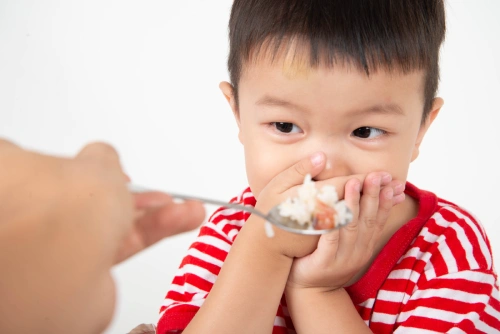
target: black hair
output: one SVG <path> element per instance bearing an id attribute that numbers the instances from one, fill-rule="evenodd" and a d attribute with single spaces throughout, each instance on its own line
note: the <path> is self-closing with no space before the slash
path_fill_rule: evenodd
<path id="1" fill-rule="evenodd" d="M 232 7 L 229 25 L 229 33 L 230 49 L 228 61 L 228 68 L 238 106 L 238 86 L 245 64 L 256 54 L 262 51 L 270 53 L 273 59 L 284 49 L 288 51 L 292 42 L 306 43 L 309 48 L 309 63 L 313 68 L 323 64 L 332 67 L 336 64 L 352 64 L 369 75 L 380 68 L 391 71 L 398 70 L 407 73 L 417 70 L 425 70 L 423 122 L 427 117 L 437 90 L 439 79 L 439 50 L 445 35 L 445 13 L 443 0 L 235 0 Z"/>

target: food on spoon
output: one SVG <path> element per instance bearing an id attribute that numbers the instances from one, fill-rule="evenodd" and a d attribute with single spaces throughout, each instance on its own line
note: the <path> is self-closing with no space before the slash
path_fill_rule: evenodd
<path id="1" fill-rule="evenodd" d="M 337 212 L 336 212 L 335 208 L 331 207 L 324 203 L 320 200 L 317 200 L 317 205 L 313 213 L 313 221 L 312 221 L 314 229 L 333 229 L 336 225 L 336 217 Z"/>
<path id="2" fill-rule="evenodd" d="M 329 185 L 325 185 L 318 191 L 309 173 L 305 178 L 303 183 L 298 190 L 298 197 L 289 198 L 280 204 L 278 208 L 280 216 L 288 218 L 305 229 L 313 229 L 318 230 L 325 229 L 329 229 L 348 224 L 352 219 L 352 214 L 344 200 L 338 200 L 338 196 L 334 186 Z"/>

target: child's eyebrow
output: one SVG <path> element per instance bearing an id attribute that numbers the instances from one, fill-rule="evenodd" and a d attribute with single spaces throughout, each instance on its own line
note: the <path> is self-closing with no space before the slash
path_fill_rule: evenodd
<path id="1" fill-rule="evenodd" d="M 401 107 L 397 104 L 393 103 L 388 103 L 384 104 L 379 104 L 349 112 L 348 111 L 349 116 L 359 116 L 365 114 L 380 114 L 391 115 L 404 116 L 405 114 Z M 306 108 L 301 106 L 290 101 L 285 100 L 267 95 L 266 95 L 260 99 L 256 102 L 256 105 L 273 106 L 277 106 L 292 109 L 303 112 L 307 113 L 311 112 Z"/>
<path id="2" fill-rule="evenodd" d="M 405 114 L 403 110 L 398 104 L 392 103 L 388 103 L 386 104 L 378 104 L 370 107 L 357 110 L 350 112 L 349 115 L 354 116 L 366 114 L 378 114 L 387 115 L 404 116 Z"/>
<path id="3" fill-rule="evenodd" d="M 270 95 L 265 95 L 256 102 L 256 105 L 271 106 L 286 107 L 284 108 L 292 109 L 303 112 L 308 113 L 310 113 L 308 109 L 292 102 L 275 97 L 269 96 Z"/>

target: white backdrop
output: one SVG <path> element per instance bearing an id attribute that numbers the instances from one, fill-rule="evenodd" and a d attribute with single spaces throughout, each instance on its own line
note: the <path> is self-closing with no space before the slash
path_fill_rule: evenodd
<path id="1" fill-rule="evenodd" d="M 219 80 L 227 80 L 226 63 L 228 47 L 227 26 L 231 0 L 203 1 L 180 1 L 150 0 L 144 1 L 0 0 L 0 137 L 6 137 L 26 147 L 62 155 L 73 154 L 88 141 L 105 140 L 119 149 L 125 169 L 136 183 L 162 189 L 206 196 L 227 200 L 246 186 L 242 149 L 237 140 L 237 132 L 230 110 L 218 89 Z M 448 0 L 448 33 L 443 51 L 440 94 L 445 100 L 445 106 L 424 141 L 420 157 L 411 167 L 409 180 L 467 208 L 482 220 L 489 235 L 498 267 L 500 267 L 500 214 L 498 210 L 500 179 L 499 97 L 500 93 L 500 0 L 467 1 Z M 125 333 L 139 323 L 156 321 L 159 307 L 180 261 L 196 231 L 166 240 L 114 269 L 119 293 L 115 318 L 107 333 Z"/>

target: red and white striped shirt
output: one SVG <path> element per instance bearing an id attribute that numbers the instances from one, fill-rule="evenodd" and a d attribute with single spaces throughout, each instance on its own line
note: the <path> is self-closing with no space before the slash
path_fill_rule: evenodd
<path id="1" fill-rule="evenodd" d="M 407 182 L 406 194 L 415 198 L 419 203 L 419 214 L 400 228 L 383 248 L 365 275 L 356 283 L 346 288 L 360 315 L 374 333 L 500 333 L 500 298 L 497 277 L 493 267 L 491 249 L 483 228 L 473 216 L 461 208 L 447 201 L 438 198 L 432 193 L 420 190 Z M 220 207 L 202 228 L 199 235 L 184 258 L 161 307 L 157 333 L 161 334 L 184 329 L 204 302 L 239 231 L 249 215 L 245 212 Z M 273 333 L 295 333 L 283 296 L 277 312 Z M 255 206 L 256 201 L 248 187 L 240 196 L 231 200 L 241 204 Z"/>

